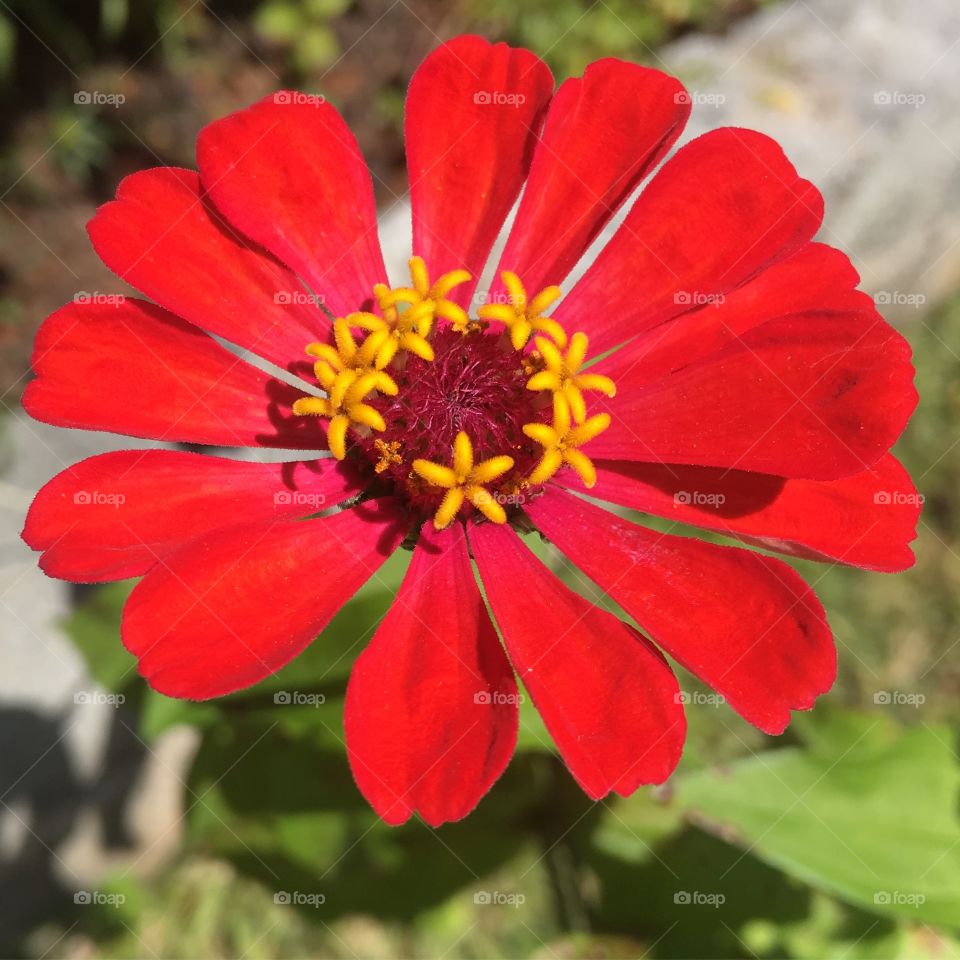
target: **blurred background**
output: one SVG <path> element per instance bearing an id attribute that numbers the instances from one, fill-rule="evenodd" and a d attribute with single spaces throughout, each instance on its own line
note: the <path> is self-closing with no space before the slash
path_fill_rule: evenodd
<path id="1" fill-rule="evenodd" d="M 960 432 L 960 9 L 947 0 L 523 0 L 0 0 L 0 703 L 0 956 L 154 958 L 648 957 L 960 958 L 960 708 Z M 388 264 L 402 267 L 410 245 L 401 130 L 404 89 L 419 60 L 441 40 L 466 30 L 533 48 L 562 80 L 602 55 L 628 58 L 680 74 L 695 103 L 689 136 L 724 123 L 756 127 L 779 138 L 800 172 L 825 190 L 828 214 L 820 238 L 849 252 L 868 290 L 914 345 L 922 404 L 899 449 L 925 499 L 913 570 L 894 577 L 797 562 L 824 601 L 840 650 L 840 681 L 781 738 L 765 738 L 682 672 L 690 730 L 683 764 L 667 786 L 591 805 L 569 778 L 533 712 L 523 712 L 520 749 L 506 775 L 467 821 L 434 831 L 417 822 L 393 830 L 378 823 L 353 786 L 342 745 L 342 695 L 351 660 L 376 628 L 403 573 L 403 555 L 343 610 L 317 643 L 270 682 L 212 704 L 177 703 L 148 692 L 118 640 L 119 614 L 130 583 L 85 589 L 47 580 L 17 536 L 32 493 L 54 473 L 92 453 L 138 445 L 112 436 L 48 429 L 19 410 L 34 332 L 45 315 L 82 292 L 123 292 L 89 248 L 83 225 L 128 172 L 159 164 L 191 166 L 199 127 L 284 85 L 322 93 L 342 110 L 367 155 L 375 180 Z M 546 557 L 582 591 L 585 585 L 546 550 Z"/>

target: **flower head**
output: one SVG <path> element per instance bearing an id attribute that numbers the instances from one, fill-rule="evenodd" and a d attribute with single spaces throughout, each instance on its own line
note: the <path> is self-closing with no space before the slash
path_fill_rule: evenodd
<path id="1" fill-rule="evenodd" d="M 125 606 L 122 639 L 150 686 L 172 696 L 205 700 L 257 683 L 296 657 L 396 549 L 413 547 L 397 600 L 354 665 L 344 704 L 348 757 L 358 786 L 383 819 L 399 824 L 416 812 L 432 825 L 466 816 L 504 770 L 517 740 L 519 684 L 527 691 L 576 781 L 594 798 L 667 779 L 681 754 L 686 724 L 678 681 L 656 645 L 726 697 L 730 706 L 762 730 L 775 734 L 833 684 L 836 653 L 821 605 L 793 569 L 768 554 L 655 531 L 579 496 L 709 530 L 766 550 L 889 571 L 906 568 L 920 500 L 890 450 L 916 404 L 908 346 L 879 315 L 844 254 L 813 241 L 822 217 L 821 197 L 764 134 L 724 128 L 693 139 L 663 162 L 684 126 L 691 104 L 678 81 L 658 71 L 607 58 L 554 90 L 549 69 L 532 53 L 461 36 L 432 52 L 411 81 L 405 116 L 414 244 L 409 285 L 391 286 L 378 245 L 372 181 L 351 133 L 332 105 L 284 92 L 206 126 L 198 139 L 198 172 L 163 167 L 129 176 L 88 227 L 106 265 L 149 298 L 66 305 L 39 331 L 24 408 L 47 423 L 216 448 L 257 448 L 260 459 L 159 450 L 107 453 L 67 468 L 38 493 L 23 534 L 50 576 L 92 582 L 142 577 Z M 645 635 L 568 587 L 526 547 L 531 529 L 547 539 L 642 627 Z M 574 283 L 570 272 L 636 188 L 659 166 L 599 254 Z M 472 298 L 502 226 L 516 203 L 493 289 Z M 90 490 L 123 494 L 123 508 L 91 498 Z"/>

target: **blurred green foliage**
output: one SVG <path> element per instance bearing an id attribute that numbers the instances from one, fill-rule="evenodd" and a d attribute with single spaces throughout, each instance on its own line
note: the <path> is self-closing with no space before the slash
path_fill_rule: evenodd
<path id="1" fill-rule="evenodd" d="M 326 67 L 336 59 L 340 52 L 340 45 L 330 23 L 332 19 L 343 14 L 350 6 L 353 0 L 305 0 L 299 3 L 292 0 L 267 0 L 257 8 L 253 20 L 255 32 L 266 41 L 279 46 L 287 51 L 293 66 L 299 73 L 306 75 Z"/>
<path id="2" fill-rule="evenodd" d="M 471 0 L 478 16 L 495 22 L 512 41 L 535 50 L 546 59 L 560 77 L 581 73 L 589 63 L 602 57 L 619 56 L 635 60 L 651 61 L 656 58 L 655 48 L 671 37 L 694 28 L 706 30 L 721 27 L 732 18 L 772 0 L 606 0 L 526 0 L 522 5 L 510 0 Z"/>

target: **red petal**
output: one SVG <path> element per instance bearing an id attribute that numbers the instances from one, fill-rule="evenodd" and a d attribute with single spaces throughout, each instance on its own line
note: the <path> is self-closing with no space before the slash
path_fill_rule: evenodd
<path id="1" fill-rule="evenodd" d="M 573 776 L 592 799 L 600 799 L 612 790 L 627 796 L 641 784 L 663 782 L 679 761 L 685 734 L 685 723 L 676 679 L 666 662 L 646 640 L 621 621 L 571 591 L 529 552 L 512 528 L 486 523 L 470 527 L 470 539 L 483 585 L 512 662 Z"/>
<path id="2" fill-rule="evenodd" d="M 649 382 L 715 353 L 752 329 L 774 318 L 812 311 L 866 312 L 879 319 L 870 296 L 855 289 L 860 279 L 846 255 L 824 244 L 810 242 L 790 257 L 775 264 L 741 287 L 667 323 L 639 335 L 629 346 L 631 380 Z"/>
<path id="3" fill-rule="evenodd" d="M 59 473 L 39 491 L 28 513 L 23 538 L 35 550 L 45 551 L 39 565 L 50 576 L 80 582 L 117 580 L 142 575 L 189 540 L 242 519 L 247 522 L 300 517 L 333 507 L 360 489 L 354 473 L 347 466 L 330 459 L 308 462 L 266 463 L 238 461 L 177 451 L 150 450 L 113 452 L 91 457 Z"/>
<path id="4" fill-rule="evenodd" d="M 529 168 L 543 112 L 552 94 L 553 79 L 547 66 L 528 51 L 490 43 L 478 36 L 461 36 L 437 48 L 423 62 L 410 82 L 406 104 L 405 132 L 413 222 L 413 251 L 425 259 L 432 277 L 462 267 L 473 273 L 474 280 L 455 289 L 451 295 L 466 306 L 498 233 L 521 188 Z"/>
<path id="5" fill-rule="evenodd" d="M 555 488 L 525 507 L 538 529 L 629 614 L 680 664 L 726 697 L 736 712 L 768 734 L 782 733 L 790 719 L 790 710 L 807 709 L 834 684 L 837 652 L 818 599 L 800 577 L 782 561 L 737 548 L 719 546 L 647 530 Z"/>
<path id="6" fill-rule="evenodd" d="M 728 534 L 755 545 L 793 555 L 888 572 L 904 570 L 915 562 L 909 544 L 914 538 L 921 503 L 909 476 L 893 456 L 887 454 L 871 470 L 835 481 L 788 480 L 770 475 L 708 468 L 615 461 L 597 461 L 598 484 L 590 491 L 592 496 L 648 513 Z M 577 489 L 578 481 L 568 473 L 558 476 L 559 484 Z"/>
<path id="7" fill-rule="evenodd" d="M 171 697 L 203 700 L 250 686 L 281 668 L 307 646 L 401 542 L 404 532 L 392 501 L 371 501 L 326 519 L 250 523 L 217 530 L 193 540 L 148 574 L 133 591 L 125 608 L 122 629 L 124 646 L 138 658 L 138 668 L 152 688 Z"/>
<path id="8" fill-rule="evenodd" d="M 291 415 L 290 406 L 303 392 L 270 377 L 217 344 L 211 337 L 161 309 L 138 299 L 126 298 L 116 303 L 70 303 L 47 318 L 35 338 L 32 366 L 38 377 L 27 386 L 22 403 L 27 412 L 37 419 L 60 426 L 109 431 L 153 439 L 225 446 L 267 446 L 323 450 L 327 442 L 318 422 Z"/>
<path id="9" fill-rule="evenodd" d="M 551 103 L 518 211 L 499 268 L 517 272 L 531 293 L 562 281 L 606 223 L 679 136 L 690 113 L 689 99 L 679 81 L 659 71 L 614 59 L 592 62 L 582 77 L 565 80 Z"/>
<path id="10" fill-rule="evenodd" d="M 641 332 L 689 310 L 693 301 L 728 293 L 760 271 L 795 251 L 812 237 L 821 223 L 823 208 L 821 195 L 810 182 L 800 179 L 776 142 L 754 131 L 724 127 L 697 138 L 679 150 L 643 190 L 621 227 L 553 314 L 558 321 L 590 334 L 592 355 L 598 355 Z"/>
<path id="11" fill-rule="evenodd" d="M 358 787 L 379 815 L 390 824 L 403 823 L 416 811 L 432 826 L 465 818 L 506 768 L 515 746 L 518 725 L 517 690 L 514 676 L 475 582 L 462 525 L 457 523 L 438 534 L 426 523 L 397 598 L 371 642 L 354 664 L 347 692 L 344 721 L 350 762 Z"/>
<path id="12" fill-rule="evenodd" d="M 614 419 L 611 427 L 587 447 L 590 457 L 725 467 L 798 478 L 830 480 L 864 471 L 878 461 L 899 437 L 916 403 L 909 344 L 876 314 L 823 313 L 799 314 L 773 320 L 751 330 L 712 356 L 695 362 L 654 383 L 645 385 L 631 367 L 636 348 L 632 345 L 617 353 L 613 370 L 607 370 L 620 387 L 617 397 L 604 403 Z"/>
<path id="13" fill-rule="evenodd" d="M 197 141 L 197 157 L 203 185 L 216 206 L 235 227 L 276 256 L 307 282 L 337 317 L 359 309 L 371 299 L 373 286 L 386 278 L 377 232 L 376 210 L 370 175 L 351 131 L 334 108 L 321 97 L 283 90 L 203 128 Z"/>
<path id="14" fill-rule="evenodd" d="M 170 168 L 159 168 L 130 175 L 120 183 L 116 200 L 100 207 L 88 227 L 93 244 L 103 261 L 123 279 L 177 316 L 285 367 L 293 360 L 302 360 L 305 344 L 325 337 L 330 325 L 320 308 L 309 301 L 307 292 L 296 276 L 242 238 L 224 222 L 201 195 L 198 175 L 192 171 Z"/>

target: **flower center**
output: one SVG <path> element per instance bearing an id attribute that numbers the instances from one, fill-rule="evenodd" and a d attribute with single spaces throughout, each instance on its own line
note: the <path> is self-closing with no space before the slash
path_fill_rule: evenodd
<path id="1" fill-rule="evenodd" d="M 598 391 L 613 397 L 616 386 L 606 377 L 580 372 L 586 358 L 587 337 L 581 332 L 568 339 L 562 326 L 544 313 L 560 295 L 560 288 L 550 287 L 530 299 L 515 273 L 502 273 L 509 301 L 480 307 L 475 321 L 447 295 L 471 276 L 464 270 L 450 271 L 431 284 L 422 258 L 410 260 L 411 287 L 391 288 L 379 284 L 373 291 L 380 313 L 355 313 L 334 321 L 332 343 L 309 344 L 306 353 L 316 358 L 315 373 L 326 397 L 302 397 L 292 408 L 297 415 L 316 415 L 327 419 L 330 451 L 340 460 L 350 455 L 378 487 L 386 486 L 420 516 L 433 514 L 436 527 L 446 527 L 462 510 L 475 509 L 494 522 L 504 523 L 519 504 L 562 468 L 570 466 L 589 488 L 596 480 L 593 464 L 579 448 L 609 426 L 609 414 L 588 417 L 584 391 Z M 532 336 L 535 349 L 526 350 Z"/>

